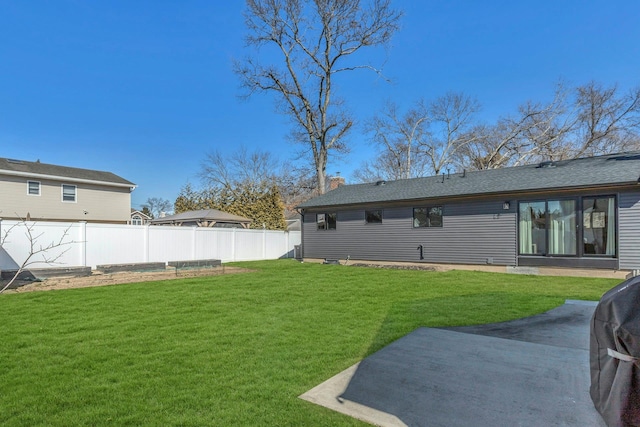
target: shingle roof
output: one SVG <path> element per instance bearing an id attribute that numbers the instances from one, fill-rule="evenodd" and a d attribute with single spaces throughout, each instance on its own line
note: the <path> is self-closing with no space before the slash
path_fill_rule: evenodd
<path id="1" fill-rule="evenodd" d="M 172 223 L 176 222 L 199 221 L 235 222 L 251 222 L 252 220 L 244 217 L 227 213 L 219 210 L 211 209 L 205 210 L 197 210 L 184 212 L 177 214 L 151 220 L 151 223 L 157 224 L 160 223 Z"/>
<path id="2" fill-rule="evenodd" d="M 309 208 L 425 199 L 526 192 L 537 190 L 549 190 L 638 184 L 640 179 L 640 152 L 631 152 L 592 157 L 490 170 L 476 171 L 446 175 L 373 183 L 345 185 L 301 204 L 298 208 Z"/>
<path id="3" fill-rule="evenodd" d="M 55 179 L 112 184 L 119 186 L 135 187 L 135 184 L 121 177 L 110 172 L 85 169 L 54 165 L 37 162 L 33 162 L 3 158 L 0 158 L 0 174 L 30 177 L 51 178 Z"/>

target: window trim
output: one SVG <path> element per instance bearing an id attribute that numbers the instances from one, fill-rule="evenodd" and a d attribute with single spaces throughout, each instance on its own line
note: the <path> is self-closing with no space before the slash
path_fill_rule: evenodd
<path id="1" fill-rule="evenodd" d="M 63 203 L 77 203 L 77 187 L 76 185 L 68 184 L 61 184 L 61 199 Z M 65 187 L 73 188 L 73 200 L 65 200 Z"/>
<path id="2" fill-rule="evenodd" d="M 383 209 L 369 209 L 364 211 L 364 218 L 365 224 L 382 224 L 383 222 Z M 379 217 L 379 219 L 380 220 L 370 221 L 370 217 L 375 217 L 373 216 Z M 379 213 L 379 215 L 374 215 L 374 213 Z"/>
<path id="3" fill-rule="evenodd" d="M 444 205 L 433 205 L 431 206 L 423 206 L 413 207 L 412 214 L 412 226 L 414 229 L 431 228 L 443 228 L 444 224 Z M 416 209 L 422 209 L 426 210 L 426 225 L 416 225 Z M 432 209 L 439 209 L 440 225 L 431 225 L 431 219 L 430 214 Z"/>
<path id="4" fill-rule="evenodd" d="M 27 182 L 27 195 L 32 196 L 41 196 L 41 181 L 29 180 Z M 31 186 L 29 186 L 33 183 L 37 184 L 37 193 L 32 193 L 31 190 Z"/>

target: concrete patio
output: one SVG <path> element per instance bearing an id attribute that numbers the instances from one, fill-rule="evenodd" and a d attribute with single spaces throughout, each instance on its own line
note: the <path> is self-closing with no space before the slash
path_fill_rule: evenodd
<path id="1" fill-rule="evenodd" d="M 303 399 L 378 426 L 549 426 L 605 426 L 589 398 L 589 322 L 597 302 L 567 301 L 565 305 L 539 315 L 503 323 L 442 329 L 421 327 L 302 395 Z"/>

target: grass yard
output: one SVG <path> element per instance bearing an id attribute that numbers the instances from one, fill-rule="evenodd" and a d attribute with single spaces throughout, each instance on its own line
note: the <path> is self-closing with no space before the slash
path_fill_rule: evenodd
<path id="1" fill-rule="evenodd" d="M 539 313 L 562 304 L 566 298 L 596 300 L 619 280 L 527 276 L 456 271 L 446 272 L 388 270 L 300 263 L 291 260 L 239 264 L 258 270 L 254 273 L 67 290 L 0 295 L 0 315 L 3 325 L 0 337 L 0 426 L 130 425 L 135 426 L 357 426 L 365 424 L 301 400 L 297 396 L 396 339 L 421 326 L 448 326 L 503 321 Z"/>

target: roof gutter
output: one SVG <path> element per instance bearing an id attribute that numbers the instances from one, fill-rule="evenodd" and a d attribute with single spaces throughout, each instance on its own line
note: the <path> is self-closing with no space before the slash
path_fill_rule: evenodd
<path id="1" fill-rule="evenodd" d="M 0 174 L 23 177 L 32 178 L 50 179 L 60 181 L 80 183 L 103 185 L 124 188 L 129 188 L 131 192 L 138 186 L 134 184 L 119 183 L 104 181 L 86 179 L 76 178 L 61 176 L 42 174 L 24 172 L 4 170 L 0 170 Z"/>

